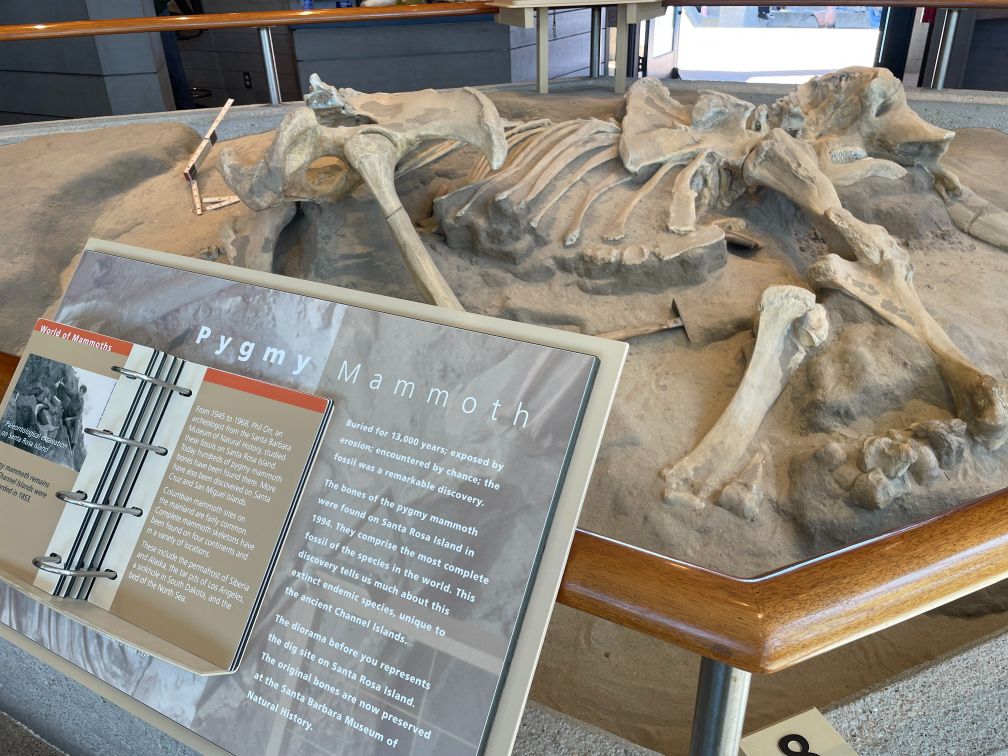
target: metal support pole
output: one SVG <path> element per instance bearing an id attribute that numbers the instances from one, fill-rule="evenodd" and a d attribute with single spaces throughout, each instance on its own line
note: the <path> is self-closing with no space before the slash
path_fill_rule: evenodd
<path id="1" fill-rule="evenodd" d="M 939 44 L 933 88 L 938 89 L 944 89 L 960 12 L 958 8 L 946 9 L 946 15 Z"/>
<path id="2" fill-rule="evenodd" d="M 599 77 L 600 58 L 602 25 L 602 6 L 592 6 L 591 11 L 590 56 L 589 71 L 589 77 L 594 78 Z"/>
<path id="3" fill-rule="evenodd" d="M 627 60 L 629 44 L 628 8 L 626 4 L 618 4 L 617 9 L 615 66 L 614 75 L 614 90 L 616 94 L 621 95 L 625 94 L 627 83 Z"/>
<path id="4" fill-rule="evenodd" d="M 258 29 L 259 33 L 266 76 L 267 83 L 271 104 L 276 105 L 281 104 L 282 100 L 279 86 L 275 55 L 271 35 L 271 31 L 269 27 L 262 27 Z"/>
<path id="5" fill-rule="evenodd" d="M 717 661 L 702 656 L 693 718 L 691 744 L 688 756 L 738 756 L 751 678 L 751 674 Z"/>
<path id="6" fill-rule="evenodd" d="M 548 94 L 548 81 L 549 33 L 549 12 L 547 7 L 539 7 L 536 11 L 536 39 L 537 61 L 537 90 L 539 94 Z"/>
<path id="7" fill-rule="evenodd" d="M 673 18 L 672 65 L 670 76 L 671 79 L 681 79 L 678 65 L 680 46 L 681 16 L 683 11 L 681 6 L 673 6 Z"/>

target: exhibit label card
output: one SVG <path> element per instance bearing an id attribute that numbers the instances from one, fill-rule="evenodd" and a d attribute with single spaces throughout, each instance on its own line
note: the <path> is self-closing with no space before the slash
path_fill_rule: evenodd
<path id="1" fill-rule="evenodd" d="M 741 740 L 741 751 L 744 756 L 833 756 L 858 756 L 855 750 L 848 745 L 827 720 L 817 709 L 813 708 L 751 734 Z"/>
<path id="2" fill-rule="evenodd" d="M 82 604 L 91 604 L 225 671 L 235 667 L 270 574 L 331 407 L 328 400 L 179 359 L 146 346 L 39 319 L 0 409 L 0 476 L 32 485 L 0 486 L 0 511 L 7 525 L 0 533 L 0 578 L 20 580 L 64 601 L 60 610 L 79 618 Z M 39 556 L 56 559 L 49 565 L 32 563 Z M 98 577 L 77 576 L 82 569 Z"/>
<path id="3" fill-rule="evenodd" d="M 475 754 L 484 744 L 598 363 L 594 356 L 88 251 L 83 256 L 56 318 L 61 322 L 160 347 L 192 360 L 333 399 L 333 415 L 238 673 L 198 681 L 159 666 L 97 665 L 67 647 L 54 650 L 233 753 Z M 53 647 L 60 639 L 24 617 L 18 630 Z"/>

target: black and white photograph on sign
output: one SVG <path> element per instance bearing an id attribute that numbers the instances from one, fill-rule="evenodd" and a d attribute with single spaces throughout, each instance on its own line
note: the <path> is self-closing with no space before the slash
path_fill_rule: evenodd
<path id="1" fill-rule="evenodd" d="M 42 458 L 79 471 L 95 439 L 82 431 L 99 420 L 116 383 L 115 379 L 33 354 L 28 357 L 0 421 L 0 440 Z"/>
<path id="2" fill-rule="evenodd" d="M 4 618 L 6 623 L 226 750 L 239 755 L 296 753 L 469 755 L 482 752 L 599 358 L 591 355 L 287 293 L 88 251 L 83 256 L 56 318 L 66 324 L 144 343 L 220 369 L 250 368 L 257 376 L 334 399 L 333 415 L 237 673 L 200 679 L 157 660 L 110 666 L 118 644 L 24 601 Z M 115 323 L 107 307 L 117 292 L 146 289 L 143 309 L 120 311 Z M 279 323 L 273 308 L 303 314 Z"/>

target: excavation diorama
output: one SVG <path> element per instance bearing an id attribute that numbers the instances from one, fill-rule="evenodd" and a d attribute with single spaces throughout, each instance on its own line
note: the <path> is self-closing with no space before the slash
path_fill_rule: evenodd
<path id="1" fill-rule="evenodd" d="M 812 79 L 771 104 L 758 105 L 713 90 L 673 94 L 657 79 L 636 80 L 623 98 L 573 88 L 544 98 L 508 88 L 369 94 L 331 86 L 314 77 L 304 105 L 292 109 L 275 131 L 221 143 L 200 179 L 208 192 L 238 195 L 240 203 L 194 217 L 178 167 L 200 138 L 186 126 L 124 127 L 107 159 L 87 164 L 62 193 L 94 207 L 71 222 L 49 207 L 49 238 L 11 215 L 16 239 L 58 251 L 44 272 L 35 261 L 11 266 L 4 287 L 35 274 L 54 301 L 60 291 L 51 269 L 69 260 L 90 235 L 496 316 L 629 341 L 630 352 L 582 517 L 583 527 L 707 568 L 745 577 L 778 568 L 928 517 L 1008 485 L 1008 189 L 1002 182 L 1008 135 L 990 130 L 949 131 L 929 124 L 909 108 L 901 82 L 883 69 L 851 68 Z M 670 702 L 693 696 L 649 688 L 684 670 L 656 641 L 626 640 L 632 633 L 570 611 L 570 622 L 550 632 L 533 695 L 655 748 L 673 742 Z M 0 308 L 8 332 L 27 334 L 40 306 L 20 294 Z M 0 148 L 0 164 L 28 175 L 44 159 L 27 142 Z M 111 162 L 115 193 L 101 198 L 86 188 Z M 988 614 L 1008 606 L 995 591 L 961 611 Z M 49 139 L 51 149 L 86 150 L 87 134 Z M 666 670 L 627 674 L 643 663 L 641 652 Z M 142 306 L 142 293 L 124 292 L 120 307 Z M 636 643 L 636 658 L 612 659 Z M 205 302 L 208 319 L 223 303 Z M 648 696 L 662 711 L 643 711 Z"/>
<path id="2" fill-rule="evenodd" d="M 589 520 L 607 531 L 622 518 L 619 534 L 651 547 L 730 572 L 776 566 L 880 531 L 971 495 L 979 479 L 996 488 L 1008 431 L 1008 385 L 997 340 L 929 304 L 915 283 L 914 249 L 945 247 L 949 265 L 965 266 L 979 244 L 1008 250 L 1008 215 L 977 195 L 941 162 L 955 133 L 931 126 L 908 107 L 902 84 L 883 69 L 849 69 L 814 79 L 769 107 L 705 90 L 689 106 L 676 100 L 658 79 L 642 79 L 629 88 L 621 118 L 505 120 L 486 96 L 473 89 L 378 95 L 339 90 L 313 77 L 305 106 L 286 117 L 260 160 L 246 163 L 230 149 L 220 155 L 223 178 L 254 214 L 240 216 L 225 229 L 224 252 L 233 263 L 271 270 L 280 265 L 278 239 L 301 211 L 305 235 L 289 263 L 309 277 L 321 265 L 340 267 L 341 245 L 321 243 L 327 228 L 345 225 L 340 203 L 360 187 L 381 213 L 418 291 L 432 303 L 627 339 L 635 345 L 588 509 Z M 712 528 L 732 531 L 737 553 L 729 560 L 676 551 L 677 532 Z M 728 376 L 713 368 L 703 379 L 685 387 L 680 363 L 734 347 L 737 357 Z M 427 191 L 422 212 L 411 218 L 398 193 L 397 181 Z M 709 407 L 709 383 L 732 385 L 732 394 L 711 420 Z M 768 532 L 789 531 L 790 547 L 758 558 Z M 781 273 L 750 273 L 764 258 L 774 258 Z"/>

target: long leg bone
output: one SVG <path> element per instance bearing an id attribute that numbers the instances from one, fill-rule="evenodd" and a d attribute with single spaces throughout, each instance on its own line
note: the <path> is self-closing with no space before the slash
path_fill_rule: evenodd
<path id="1" fill-rule="evenodd" d="M 819 168 L 811 148 L 779 129 L 775 129 L 745 163 L 745 174 L 748 180 L 777 189 L 809 212 L 831 246 L 853 254 L 857 263 L 832 254 L 814 264 L 807 275 L 814 286 L 840 289 L 867 305 L 882 317 L 929 347 L 952 395 L 956 410 L 976 439 L 992 450 L 998 448 L 1008 439 L 1008 389 L 972 364 L 923 306 L 913 285 L 913 269 L 907 254 L 884 228 L 862 222 L 843 209 L 829 181 Z"/>
<path id="2" fill-rule="evenodd" d="M 832 249 L 850 253 L 845 240 L 834 232 L 831 226 L 825 219 L 826 209 L 842 207 L 832 183 L 821 169 L 815 152 L 810 145 L 791 136 L 782 129 L 775 127 L 744 162 L 744 176 L 748 183 L 766 186 L 785 195 L 808 213 L 814 225 Z"/>
<path id="3" fill-rule="evenodd" d="M 755 348 L 740 385 L 728 406 L 711 429 L 690 454 L 660 473 L 665 482 L 664 497 L 668 504 L 684 504 L 700 509 L 719 491 L 732 481 L 746 462 L 745 454 L 756 435 L 765 417 L 795 370 L 803 361 L 809 349 L 821 344 L 828 335 L 828 322 L 824 308 L 815 302 L 815 296 L 811 291 L 793 286 L 773 286 L 764 291 L 759 307 Z"/>
<path id="4" fill-rule="evenodd" d="M 941 374 L 951 393 L 958 416 L 966 422 L 971 435 L 989 449 L 997 449 L 1008 440 L 1008 388 L 975 366 L 922 305 L 913 283 L 913 269 L 908 256 L 882 227 L 866 225 L 841 209 L 828 211 L 827 216 L 851 241 L 859 262 L 852 262 L 831 254 L 814 264 L 807 273 L 813 285 L 841 290 L 862 302 L 888 321 L 924 344 L 932 351 Z"/>
<path id="5" fill-rule="evenodd" d="M 361 176 L 379 203 L 389 225 L 399 244 L 409 272 L 423 295 L 432 303 L 443 307 L 460 310 L 464 309 L 431 259 L 429 253 L 418 235 L 395 190 L 394 175 L 397 154 L 396 147 L 386 138 L 380 134 L 366 133 L 349 139 L 343 148 L 347 161 Z"/>

